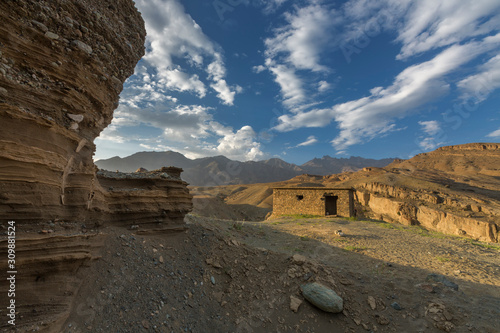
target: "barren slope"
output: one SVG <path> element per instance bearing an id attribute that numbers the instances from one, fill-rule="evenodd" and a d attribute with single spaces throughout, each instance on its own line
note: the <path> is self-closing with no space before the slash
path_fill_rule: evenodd
<path id="1" fill-rule="evenodd" d="M 487 241 L 497 242 L 500 225 L 500 152 L 499 144 L 469 144 L 459 146 L 443 147 L 432 152 L 418 155 L 408 161 L 398 160 L 384 168 L 366 168 L 357 172 L 350 172 L 327 176 L 301 175 L 284 182 L 235 186 L 225 186 L 194 189 L 195 196 L 203 192 L 206 198 L 217 197 L 219 208 L 208 215 L 221 217 L 225 207 L 232 210 L 238 210 L 240 206 L 246 209 L 246 220 L 261 219 L 263 211 L 255 216 L 250 216 L 251 206 L 266 209 L 268 213 L 272 208 L 272 187 L 295 186 L 353 187 L 357 190 L 358 212 L 364 216 L 407 224 L 419 224 L 427 228 Z M 208 211 L 198 208 L 195 201 L 195 212 L 201 214 Z"/>

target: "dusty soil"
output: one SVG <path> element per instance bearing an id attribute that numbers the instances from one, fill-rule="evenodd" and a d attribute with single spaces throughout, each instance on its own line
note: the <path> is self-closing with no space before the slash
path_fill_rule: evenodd
<path id="1" fill-rule="evenodd" d="M 64 327 L 64 332 L 377 332 L 497 332 L 500 325 L 500 266 L 499 249 L 481 244 L 476 245 L 462 239 L 402 226 L 339 219 L 291 218 L 261 222 L 238 222 L 187 215 L 188 229 L 181 233 L 157 235 L 141 235 L 123 228 L 109 227 L 101 231 L 108 236 L 100 258 L 78 273 L 86 279 L 76 298 L 69 318 Z M 316 280 L 335 290 L 344 300 L 344 313 L 330 314 L 317 309 L 303 299 L 299 285 Z M 297 313 L 290 310 L 290 295 L 303 300 Z M 431 273 L 446 275 L 444 282 L 426 281 Z M 295 254 L 305 255 L 306 263 L 291 257 Z M 344 238 L 334 235 L 337 229 L 343 230 Z M 392 306 L 395 302 L 403 309 L 397 310 Z M 458 284 L 457 291 L 449 281 Z"/>

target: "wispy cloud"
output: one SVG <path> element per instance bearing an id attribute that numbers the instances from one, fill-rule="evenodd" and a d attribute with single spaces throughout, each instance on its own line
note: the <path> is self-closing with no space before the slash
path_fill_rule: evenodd
<path id="1" fill-rule="evenodd" d="M 255 0 L 255 2 L 262 6 L 263 4 L 264 6 L 263 11 L 265 14 L 269 14 L 274 12 L 288 0 Z"/>
<path id="2" fill-rule="evenodd" d="M 306 94 L 303 85 L 302 80 L 298 77 L 293 69 L 288 67 L 284 65 L 275 65 L 268 68 L 274 74 L 276 82 L 280 85 L 281 89 L 281 93 L 283 98 L 283 104 L 289 108 L 289 109 L 293 109 L 298 106 L 306 100 Z"/>
<path id="3" fill-rule="evenodd" d="M 500 88 L 500 55 L 497 55 L 479 67 L 479 73 L 470 76 L 460 81 L 458 84 L 462 91 L 462 99 L 473 98 L 475 101 L 480 102 L 484 101 L 492 91 Z"/>
<path id="4" fill-rule="evenodd" d="M 422 130 L 426 136 L 420 137 L 419 144 L 420 147 L 425 150 L 432 150 L 445 143 L 439 140 L 438 135 L 441 131 L 441 126 L 439 122 L 435 120 L 429 121 L 419 121 L 418 123 L 421 127 Z"/>
<path id="5" fill-rule="evenodd" d="M 284 14 L 287 23 L 281 27 L 275 29 L 273 37 L 267 38 L 265 44 L 266 67 L 274 74 L 276 83 L 280 85 L 283 103 L 288 109 L 295 110 L 305 103 L 311 103 L 307 99 L 307 88 L 302 77 L 298 73 L 298 71 L 306 71 L 310 73 L 327 73 L 331 70 L 321 63 L 321 55 L 328 47 L 333 35 L 331 30 L 335 23 L 332 14 L 332 10 L 327 6 L 314 2 L 309 5 Z M 258 66 L 253 69 L 258 72 L 264 70 L 263 66 Z"/>
<path id="6" fill-rule="evenodd" d="M 352 22 L 348 24 L 341 22 L 345 27 L 341 34 L 341 38 L 349 38 L 368 26 L 375 15 L 380 29 L 396 31 L 401 49 L 397 58 L 403 60 L 426 52 L 440 50 L 437 54 L 433 53 L 430 60 L 410 65 L 396 76 L 392 84 L 386 87 L 373 87 L 367 96 L 324 108 L 294 109 L 292 113 L 281 116 L 275 129 L 279 131 L 289 131 L 304 127 L 324 127 L 334 121 L 338 124 L 339 134 L 332 140 L 332 144 L 338 151 L 344 151 L 349 147 L 398 130 L 395 121 L 410 114 L 413 110 L 448 94 L 455 83 L 466 92 L 477 88 L 484 76 L 489 75 L 490 89 L 496 89 L 500 84 L 497 76 L 500 65 L 497 57 L 491 59 L 483 66 L 478 69 L 479 73 L 472 75 L 460 82 L 460 68 L 474 59 L 498 48 L 500 44 L 500 20 L 496 19 L 500 8 L 500 3 L 492 1 L 458 1 L 458 3 L 445 1 L 402 1 L 398 2 L 390 0 L 375 2 L 360 0 L 350 0 L 340 9 Z M 337 12 L 330 12 L 334 22 L 337 17 Z M 280 52 L 284 47 L 280 46 L 273 54 Z M 310 70 L 322 68 L 309 65 Z M 289 64 L 294 64 L 290 57 L 286 59 Z M 292 102 L 304 102 L 302 98 Z M 463 25 L 467 25 L 466 29 L 460 30 Z M 281 91 L 293 91 L 286 88 Z M 288 102 L 288 98 L 284 98 L 284 103 Z"/>
<path id="7" fill-rule="evenodd" d="M 499 129 L 488 134 L 487 137 L 496 138 L 500 138 L 500 127 Z"/>
<path id="8" fill-rule="evenodd" d="M 418 121 L 419 125 L 421 125 L 422 129 L 427 135 L 432 136 L 436 135 L 441 129 L 439 122 L 435 120 L 431 120 L 433 121 Z"/>
<path id="9" fill-rule="evenodd" d="M 405 21 L 404 28 L 399 31 L 398 41 L 402 42 L 403 46 L 397 58 L 404 59 L 417 54 L 438 48 L 452 45 L 473 37 L 483 36 L 497 30 L 500 22 L 500 2 L 484 0 L 480 1 L 476 0 L 444 1 L 428 0 L 420 0 L 422 1 L 409 2 L 409 9 Z"/>
<path id="10" fill-rule="evenodd" d="M 319 82 L 318 83 L 318 91 L 320 92 L 324 92 L 328 91 L 331 87 L 331 85 L 326 81 L 321 81 Z"/>
<path id="11" fill-rule="evenodd" d="M 221 47 L 204 34 L 201 28 L 185 10 L 181 3 L 177 0 L 137 0 L 136 4 L 145 19 L 147 34 L 147 51 L 144 57 L 145 62 L 156 70 L 157 85 L 162 89 L 195 93 L 201 98 L 205 97 L 208 89 L 203 79 L 195 71 L 204 70 L 208 79 L 212 81 L 209 85 L 216 93 L 223 104 L 233 105 L 235 95 L 239 90 L 238 86 L 229 86 L 225 80 L 226 70 Z M 184 67 L 180 66 L 181 61 L 186 63 Z"/>
<path id="12" fill-rule="evenodd" d="M 257 140 L 257 135 L 249 125 L 236 130 L 231 127 L 223 125 L 213 119 L 210 108 L 198 105 L 180 105 L 159 103 L 146 108 L 137 108 L 124 105 L 120 105 L 116 111 L 111 125 L 102 132 L 99 138 L 100 143 L 105 141 L 126 144 L 138 143 L 142 147 L 152 150 L 174 150 L 182 153 L 189 157 L 194 158 L 208 156 L 223 155 L 236 160 L 252 160 L 264 157 L 260 144 Z M 128 127 L 144 126 L 150 134 L 139 137 L 128 135 Z"/>
<path id="13" fill-rule="evenodd" d="M 275 30 L 275 36 L 265 40 L 266 50 L 266 56 L 271 59 L 282 58 L 287 63 L 298 69 L 316 71 L 314 72 L 328 71 L 328 68 L 320 63 L 320 56 L 322 52 L 328 45 L 330 38 L 329 31 L 333 24 L 330 12 L 326 6 L 322 6 L 318 4 L 313 4 L 300 9 L 295 13 L 286 13 L 285 16 L 288 24 Z"/>
<path id="14" fill-rule="evenodd" d="M 318 142 L 317 138 L 314 136 L 310 136 L 303 142 L 298 144 L 296 147 L 307 146 L 313 145 L 314 144 Z"/>

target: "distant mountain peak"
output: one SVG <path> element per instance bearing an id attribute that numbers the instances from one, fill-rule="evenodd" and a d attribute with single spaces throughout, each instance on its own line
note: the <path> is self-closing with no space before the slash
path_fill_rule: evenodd
<path id="1" fill-rule="evenodd" d="M 184 169 L 183 179 L 192 185 L 200 186 L 207 185 L 243 184 L 248 183 L 271 182 L 287 180 L 302 174 L 326 175 L 340 173 L 346 171 L 356 171 L 366 167 L 383 167 L 391 163 L 393 159 L 375 160 L 360 157 L 342 158 L 334 158 L 325 154 L 322 158 L 315 158 L 299 166 L 274 157 L 263 161 L 251 161 L 245 162 L 233 161 L 222 155 L 193 159 L 189 159 L 180 153 L 171 151 L 163 152 L 139 152 L 125 158 L 115 157 L 104 160 L 99 160 L 95 162 L 99 168 L 109 170 L 118 170 L 124 172 L 132 172 L 141 167 L 149 170 L 153 170 L 169 166 L 175 166 Z M 228 163 L 232 162 L 239 167 L 235 168 Z"/>

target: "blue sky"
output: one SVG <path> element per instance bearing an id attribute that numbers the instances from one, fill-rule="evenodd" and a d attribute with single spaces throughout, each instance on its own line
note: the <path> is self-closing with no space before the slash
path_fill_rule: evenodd
<path id="1" fill-rule="evenodd" d="M 221 155 L 241 161 L 278 157 L 297 164 L 325 155 L 336 157 L 362 156 L 367 158 L 408 157 L 442 146 L 475 142 L 500 142 L 500 2 L 496 0 L 352 0 L 346 1 L 294 0 L 136 0 L 136 5 L 143 15 L 147 28 L 146 55 L 138 64 L 134 75 L 127 80 L 111 125 L 96 139 L 96 159 L 130 155 L 138 151 L 177 151 L 191 158 Z"/>

